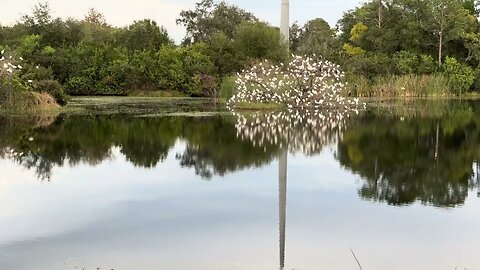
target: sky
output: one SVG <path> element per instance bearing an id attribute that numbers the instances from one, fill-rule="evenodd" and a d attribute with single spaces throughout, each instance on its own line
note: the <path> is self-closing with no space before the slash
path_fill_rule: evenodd
<path id="1" fill-rule="evenodd" d="M 180 26 L 176 25 L 175 21 L 178 17 L 181 10 L 192 9 L 199 0 L 73 0 L 50 0 L 48 1 L 55 16 L 64 18 L 71 17 L 79 19 L 83 18 L 89 8 L 94 8 L 103 13 L 110 24 L 117 26 L 125 26 L 134 21 L 147 18 L 155 20 L 159 25 L 163 25 L 167 29 L 174 40 L 180 41 L 184 35 L 184 29 Z M 333 27 L 340 18 L 344 12 L 357 6 L 361 2 L 365 2 L 360 0 L 290 0 L 291 12 L 291 22 L 297 21 L 302 24 L 311 19 L 318 18 L 323 18 Z M 279 25 L 280 15 L 280 0 L 227 0 L 226 2 L 233 4 L 252 12 L 261 19 L 267 21 L 273 25 Z M 9 25 L 13 23 L 25 14 L 29 14 L 34 5 L 39 1 L 36 0 L 1 0 L 1 4 L 2 14 L 0 18 L 0 24 L 5 25 Z"/>

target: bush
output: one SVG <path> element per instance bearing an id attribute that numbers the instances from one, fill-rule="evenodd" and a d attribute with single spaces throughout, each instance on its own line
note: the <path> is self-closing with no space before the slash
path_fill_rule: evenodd
<path id="1" fill-rule="evenodd" d="M 159 50 L 155 56 L 156 63 L 155 64 L 156 67 L 154 76 L 156 79 L 156 84 L 159 90 L 176 90 L 181 91 L 187 80 L 187 75 L 183 66 L 182 55 L 181 50 L 171 46 L 164 46 Z"/>
<path id="2" fill-rule="evenodd" d="M 474 73 L 472 68 L 467 65 L 458 62 L 455 58 L 447 57 L 443 66 L 445 75 L 446 75 L 449 81 L 449 86 L 450 90 L 457 94 L 462 94 L 466 92 L 473 86 L 475 78 Z"/>
<path id="3" fill-rule="evenodd" d="M 128 63 L 128 59 L 120 59 L 114 61 L 107 66 L 101 71 L 100 75 L 100 80 L 96 82 L 95 89 L 95 94 L 100 95 L 127 95 L 128 91 L 128 83 L 129 77 L 132 73 L 132 69 Z"/>
<path id="4" fill-rule="evenodd" d="M 34 89 L 36 92 L 43 93 L 47 93 L 51 95 L 55 100 L 58 104 L 63 106 L 67 104 L 68 98 L 68 97 L 65 93 L 63 88 L 61 84 L 54 80 L 43 80 L 36 82 L 34 85 Z"/>
<path id="5" fill-rule="evenodd" d="M 474 77 L 475 77 L 473 86 L 472 87 L 473 90 L 476 91 L 480 91 L 480 67 L 477 67 L 474 72 Z"/>
<path id="6" fill-rule="evenodd" d="M 69 78 L 66 84 L 65 83 L 66 88 L 66 92 L 70 95 L 87 95 L 91 94 L 91 88 L 92 82 L 89 78 L 85 77 L 74 76 L 74 77 Z"/>
<path id="7" fill-rule="evenodd" d="M 416 72 L 418 70 L 416 70 L 419 65 L 419 60 L 416 54 L 406 51 L 401 51 L 396 53 L 395 52 L 394 59 L 396 68 L 398 73 L 403 75 L 406 74 L 411 74 Z"/>
<path id="8" fill-rule="evenodd" d="M 182 92 L 192 96 L 215 96 L 217 92 L 217 85 L 215 76 L 213 76 L 214 66 L 207 54 L 205 44 L 200 43 L 188 47 L 178 48 L 171 46 L 163 46 L 156 55 L 156 65 L 154 78 L 156 78 L 156 83 L 159 90 L 173 90 Z"/>
<path id="9" fill-rule="evenodd" d="M 203 74 L 197 74 L 194 78 L 194 85 L 189 91 L 191 96 L 196 97 L 217 97 L 218 95 L 216 78 L 212 76 Z"/>
<path id="10" fill-rule="evenodd" d="M 431 74 L 437 71 L 437 66 L 432 56 L 428 55 L 422 54 L 419 59 L 419 65 L 417 69 L 417 73 L 422 74 Z"/>
<path id="11" fill-rule="evenodd" d="M 156 82 L 157 62 L 155 58 L 155 51 L 149 51 L 145 50 L 143 51 L 136 51 L 129 56 L 129 64 L 132 70 L 128 78 L 128 85 L 129 89 L 134 91 L 143 90 L 153 91 L 157 89 Z"/>
<path id="12" fill-rule="evenodd" d="M 344 65 L 349 72 L 353 74 L 363 76 L 367 78 L 372 80 L 372 79 L 381 75 L 394 73 L 395 69 L 396 69 L 394 61 L 390 55 L 382 53 L 370 53 L 363 56 L 358 56 L 350 58 L 344 60 Z"/>
<path id="13" fill-rule="evenodd" d="M 66 79 L 65 86 L 67 93 L 71 95 L 126 95 L 128 86 L 128 80 L 131 75 L 131 69 L 128 62 L 128 51 L 123 48 L 115 48 L 110 45 L 105 44 L 101 45 L 95 45 L 82 43 L 77 46 L 70 49 L 68 53 L 69 57 L 69 69 L 67 73 L 71 75 Z"/>

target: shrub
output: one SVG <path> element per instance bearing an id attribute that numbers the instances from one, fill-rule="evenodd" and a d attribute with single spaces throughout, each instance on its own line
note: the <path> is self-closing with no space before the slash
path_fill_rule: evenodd
<path id="1" fill-rule="evenodd" d="M 76 76 L 69 78 L 69 79 L 65 85 L 66 87 L 66 92 L 70 95 L 87 95 L 91 94 L 92 81 L 89 78 L 85 77 Z"/>
<path id="2" fill-rule="evenodd" d="M 443 66 L 445 75 L 446 75 L 449 81 L 449 86 L 450 90 L 457 94 L 461 94 L 469 90 L 472 86 L 474 82 L 475 78 L 474 73 L 472 68 L 464 64 L 458 62 L 455 58 L 447 57 Z"/>
<path id="3" fill-rule="evenodd" d="M 68 97 L 65 93 L 63 88 L 61 84 L 54 80 L 43 80 L 36 82 L 34 85 L 34 89 L 36 92 L 43 93 L 47 93 L 51 95 L 55 100 L 58 104 L 63 106 L 67 104 L 68 98 Z"/>
<path id="4" fill-rule="evenodd" d="M 394 73 L 395 69 L 395 63 L 391 56 L 387 54 L 381 53 L 370 53 L 363 56 L 359 56 L 347 59 L 343 64 L 350 72 L 354 74 L 363 76 L 372 79 L 380 75 L 386 74 L 390 74 Z"/>
<path id="5" fill-rule="evenodd" d="M 416 54 L 406 51 L 401 51 L 396 53 L 395 52 L 394 59 L 396 68 L 398 73 L 401 74 L 410 74 L 415 73 L 417 68 L 419 65 L 419 60 Z"/>
<path id="6" fill-rule="evenodd" d="M 128 86 L 130 90 L 148 90 L 152 91 L 158 89 L 155 83 L 157 78 L 156 77 L 157 62 L 155 58 L 155 52 L 149 51 L 143 50 L 145 51 L 136 51 L 129 56 L 129 64 L 132 70 L 128 78 Z"/>
<path id="7" fill-rule="evenodd" d="M 154 77 L 159 90 L 176 90 L 194 96 L 215 96 L 217 91 L 217 86 L 215 76 L 213 76 L 214 66 L 206 52 L 206 44 L 199 43 L 194 45 L 182 48 L 178 48 L 171 46 L 163 46 L 155 56 L 156 59 Z"/>
<path id="8" fill-rule="evenodd" d="M 183 91 L 182 87 L 185 83 L 187 79 L 187 75 L 183 67 L 183 63 L 180 50 L 172 46 L 164 46 L 159 50 L 155 56 L 156 63 L 154 64 L 156 65 L 154 77 L 156 78 L 156 84 L 159 90 L 176 90 Z"/>
<path id="9" fill-rule="evenodd" d="M 128 63 L 128 59 L 120 59 L 114 61 L 109 65 L 102 69 L 100 79 L 96 84 L 95 90 L 95 94 L 100 95 L 126 95 L 128 92 L 128 82 L 130 74 L 132 69 Z"/>
<path id="10" fill-rule="evenodd" d="M 208 75 L 204 74 L 198 74 L 194 76 L 194 86 L 190 89 L 189 93 L 191 96 L 198 97 L 217 97 L 218 95 L 216 78 L 213 76 Z"/>
<path id="11" fill-rule="evenodd" d="M 419 65 L 417 68 L 417 73 L 422 74 L 431 74 L 437 71 L 437 66 L 432 56 L 430 55 L 421 54 L 419 58 Z"/>
<path id="12" fill-rule="evenodd" d="M 474 77 L 475 77 L 473 86 L 472 87 L 474 91 L 480 91 L 480 67 L 477 67 L 474 72 Z"/>

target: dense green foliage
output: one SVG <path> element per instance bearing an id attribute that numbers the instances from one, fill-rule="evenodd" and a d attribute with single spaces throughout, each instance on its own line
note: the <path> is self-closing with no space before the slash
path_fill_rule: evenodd
<path id="1" fill-rule="evenodd" d="M 375 89 L 388 87 L 388 84 L 396 84 L 399 76 L 426 76 L 439 83 L 445 83 L 437 78 L 445 78 L 449 81 L 443 86 L 442 95 L 453 94 L 463 94 L 470 90 L 478 90 L 478 72 L 473 72 L 480 65 L 480 25 L 477 18 L 478 9 L 474 0 L 437 0 L 421 1 L 399 0 L 375 0 L 366 2 L 355 9 L 347 11 L 338 23 L 338 33 L 321 19 L 312 20 L 302 27 L 296 24 L 292 27 L 291 46 L 295 53 L 319 54 L 340 64 L 349 74 L 350 82 L 358 88 L 357 81 L 364 81 L 363 86 L 368 85 L 369 89 L 358 95 L 376 95 L 380 93 Z M 388 95 L 418 95 L 414 89 L 408 89 L 409 85 L 404 85 L 407 91 L 396 91 Z M 427 95 L 438 95 L 440 91 L 431 91 Z"/>
<path id="2" fill-rule="evenodd" d="M 149 19 L 138 20 L 123 28 L 111 26 L 100 12 L 90 9 L 83 20 L 54 18 L 47 3 L 38 3 L 30 15 L 23 16 L 14 26 L 0 28 L 0 48 L 7 47 L 35 65 L 42 67 L 41 73 L 28 75 L 40 80 L 57 80 L 70 95 L 126 95 L 135 90 L 146 92 L 157 90 L 176 92 L 191 96 L 218 96 L 225 77 L 231 76 L 259 60 L 269 59 L 274 62 L 282 62 L 288 58 L 287 46 L 281 42 L 279 30 L 261 21 L 251 13 L 228 3 L 209 0 L 200 0 L 192 10 L 183 10 L 176 22 L 186 28 L 186 35 L 181 45 L 175 45 L 164 27 Z M 296 54 L 321 56 L 339 63 L 348 72 L 351 84 L 350 94 L 367 95 L 434 95 L 462 94 L 480 88 L 480 24 L 477 18 L 478 9 L 474 0 L 439 0 L 421 1 L 399 0 L 376 0 L 366 2 L 354 9 L 347 11 L 334 29 L 321 18 L 314 19 L 301 26 L 295 23 L 291 28 L 291 51 Z M 410 88 L 412 83 L 418 81 L 435 81 L 435 87 L 419 91 Z M 385 88 L 392 89 L 391 84 L 404 91 L 378 91 Z M 361 92 L 354 89 L 368 87 Z"/>
<path id="3" fill-rule="evenodd" d="M 40 3 L 35 6 L 31 15 L 26 15 L 14 25 L 10 27 L 0 27 L 0 46 L 13 50 L 30 62 L 42 67 L 42 73 L 49 75 L 31 74 L 35 79 L 48 80 L 55 79 L 63 86 L 69 95 L 126 95 L 133 90 L 148 91 L 159 90 L 176 92 L 191 96 L 218 96 L 220 85 L 223 77 L 239 71 L 254 61 L 267 58 L 276 61 L 283 61 L 288 55 L 285 45 L 281 44 L 279 30 L 265 23 L 259 21 L 251 14 L 237 7 L 224 2 L 216 3 L 210 0 L 204 0 L 197 4 L 195 9 L 181 12 L 178 22 L 186 27 L 187 35 L 181 47 L 175 45 L 164 28 L 152 20 L 147 19 L 136 21 L 124 28 L 110 26 L 101 13 L 91 8 L 83 20 L 54 18 L 47 3 Z M 53 84 L 50 80 L 48 86 L 45 81 L 36 85 L 48 88 L 47 92 L 52 91 Z M 57 99 L 63 104 L 64 98 L 56 94 Z"/>

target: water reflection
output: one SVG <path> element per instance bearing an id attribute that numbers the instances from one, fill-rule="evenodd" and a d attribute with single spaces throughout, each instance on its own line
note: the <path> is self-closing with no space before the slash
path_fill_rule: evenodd
<path id="1" fill-rule="evenodd" d="M 112 159 L 112 151 L 117 148 L 131 164 L 143 168 L 153 168 L 166 159 L 177 142 L 185 143 L 184 150 L 173 153 L 181 167 L 194 170 L 203 180 L 269 164 L 284 152 L 319 155 L 326 146 L 336 145 L 336 159 L 347 170 L 359 175 L 363 182 L 358 194 L 364 199 L 396 205 L 407 205 L 418 201 L 439 207 L 451 207 L 462 205 L 470 192 L 479 186 L 477 165 L 480 159 L 480 119 L 476 117 L 478 102 L 432 102 L 426 104 L 424 109 L 411 110 L 408 105 L 377 107 L 361 114 L 341 114 L 332 111 L 300 113 L 296 111 L 228 116 L 198 117 L 136 117 L 129 115 L 67 116 L 39 118 L 0 117 L 0 158 L 13 160 L 25 168 L 35 170 L 39 179 L 48 180 L 52 178 L 53 167 L 87 165 L 96 166 L 105 160 Z"/>
<path id="2" fill-rule="evenodd" d="M 359 192 L 360 196 L 368 200 L 384 202 L 393 205 L 407 205 L 418 201 L 440 207 L 451 207 L 462 205 L 472 189 L 478 188 L 478 179 L 475 175 L 474 169 L 480 157 L 479 132 L 480 119 L 476 117 L 472 107 L 464 104 L 446 111 L 440 115 L 431 117 L 417 116 L 410 117 L 395 115 L 384 115 L 376 113 L 370 113 L 354 122 L 345 132 L 343 138 L 338 144 L 337 159 L 345 168 L 359 174 L 365 182 Z"/>
<path id="3" fill-rule="evenodd" d="M 286 218 L 287 196 L 287 168 L 288 164 L 287 161 L 288 157 L 288 153 L 287 148 L 283 148 L 280 154 L 279 159 L 279 247 L 280 269 L 283 270 L 285 266 L 285 257 L 286 235 Z"/>
<path id="4" fill-rule="evenodd" d="M 257 167 L 271 162 L 277 155 L 278 147 L 272 145 L 261 148 L 255 147 L 250 143 L 237 139 L 235 133 L 234 122 L 227 117 L 136 117 L 125 115 L 105 115 L 103 116 L 61 116 L 54 120 L 50 119 L 51 125 L 37 124 L 34 120 L 27 118 L 14 118 L 0 117 L 0 129 L 3 133 L 0 140 L 0 154 L 5 158 L 10 158 L 28 169 L 35 169 L 39 178 L 46 180 L 51 179 L 52 167 L 68 165 L 73 166 L 84 163 L 94 166 L 103 161 L 111 158 L 113 148 L 118 148 L 128 161 L 136 166 L 146 168 L 153 168 L 165 159 L 177 141 L 186 141 L 185 151 L 181 153 L 176 153 L 177 158 L 182 166 L 188 168 L 194 168 L 197 173 L 207 179 L 211 178 L 214 174 L 222 176 L 228 173 L 251 167 Z"/>
<path id="5" fill-rule="evenodd" d="M 45 237 L 39 244 L 8 242 L 6 235 L 0 240 L 9 243 L 3 250 L 19 250 L 15 256 L 26 250 L 35 255 L 46 244 L 52 251 L 62 245 L 57 239 L 70 243 L 98 241 L 99 232 L 121 243 L 132 242 L 139 251 L 150 238 L 151 251 L 162 251 L 180 261 L 182 241 L 191 236 L 195 243 L 211 242 L 221 246 L 214 250 L 224 250 L 225 241 L 242 239 L 242 243 L 231 254 L 251 247 L 251 238 L 269 247 L 250 250 L 252 254 L 259 250 L 274 250 L 258 256 L 283 269 L 303 261 L 298 254 L 316 253 L 315 248 L 326 247 L 326 257 L 333 246 L 345 251 L 344 257 L 335 257 L 336 261 L 353 261 L 348 252 L 352 239 L 362 238 L 357 243 L 381 245 L 398 241 L 399 248 L 414 244 L 398 239 L 407 236 L 429 241 L 442 238 L 428 234 L 437 221 L 443 221 L 441 232 L 453 232 L 452 211 L 443 211 L 415 203 L 449 209 L 457 207 L 456 214 L 465 209 L 475 212 L 480 180 L 480 120 L 476 116 L 478 103 L 433 103 L 424 110 L 414 110 L 406 104 L 400 106 L 376 107 L 359 115 L 332 117 L 326 122 L 314 113 L 295 122 L 285 114 L 277 119 L 286 119 L 280 129 L 261 121 L 274 117 L 270 115 L 235 117 L 224 116 L 196 117 L 136 117 L 129 115 L 68 116 L 36 118 L 0 117 L 0 159 L 13 161 L 18 165 L 35 171 L 39 179 L 52 180 L 47 186 L 59 192 L 47 198 L 71 197 L 75 194 L 94 194 L 65 201 L 81 205 L 77 209 L 95 208 L 100 199 L 130 194 L 119 200 L 128 210 L 110 211 L 115 200 L 109 201 L 98 219 L 84 230 L 63 232 L 66 236 Z M 348 185 L 343 194 L 316 187 L 316 178 L 330 178 L 333 183 L 350 180 L 359 176 L 359 183 Z M 475 246 L 478 240 L 467 240 L 477 223 L 468 211 L 468 217 L 460 220 L 464 246 Z M 22 220 L 16 224 L 42 224 L 42 229 L 48 230 L 52 214 L 47 222 L 40 217 Z M 424 223 L 416 228 L 418 234 L 411 234 L 411 217 L 422 219 Z M 59 203 L 55 206 L 38 205 L 45 210 L 63 206 L 59 214 L 70 213 L 68 208 Z M 142 240 L 138 242 L 121 237 L 135 230 Z M 343 168 L 330 173 L 324 163 L 325 159 Z M 87 185 L 83 190 L 64 188 L 74 183 Z M 103 252 L 113 247 L 103 245 L 88 247 Z M 166 238 L 176 249 L 163 248 Z M 128 244 L 122 251 L 126 257 L 132 252 Z M 105 188 L 98 194 L 94 191 L 102 181 Z M 251 195 L 263 188 L 266 197 Z M 188 250 L 204 249 L 198 244 L 191 244 Z M 3 228 L 9 228 L 8 217 L 0 223 Z M 70 173 L 59 177 L 58 167 Z M 409 208 L 385 207 L 385 203 Z M 344 235 L 347 227 L 354 233 Z M 448 243 L 459 241 L 455 235 Z M 434 222 L 433 216 L 443 216 Z M 288 223 L 287 218 L 287 189 L 288 193 Z M 371 258 L 378 254 L 368 252 Z M 139 199 L 132 204 L 131 198 Z M 316 246 L 309 242 L 322 243 Z M 120 172 L 108 174 L 111 170 Z"/>

